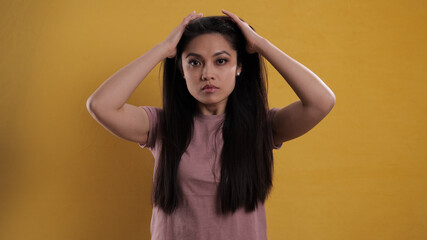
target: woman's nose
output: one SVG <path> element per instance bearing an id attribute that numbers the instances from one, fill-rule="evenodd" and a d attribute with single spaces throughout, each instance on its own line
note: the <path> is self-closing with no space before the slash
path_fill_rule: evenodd
<path id="1" fill-rule="evenodd" d="M 213 74 L 213 67 L 209 64 L 205 64 L 203 68 L 202 75 L 202 80 L 209 80 L 214 79 Z"/>

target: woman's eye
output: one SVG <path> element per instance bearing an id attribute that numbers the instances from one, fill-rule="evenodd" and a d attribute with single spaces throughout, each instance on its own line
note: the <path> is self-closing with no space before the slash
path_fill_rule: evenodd
<path id="1" fill-rule="evenodd" d="M 225 59 L 219 59 L 217 60 L 219 64 L 224 64 L 228 61 Z"/>
<path id="2" fill-rule="evenodd" d="M 199 62 L 195 60 L 191 60 L 190 59 L 189 64 L 193 66 L 197 66 L 199 63 Z"/>

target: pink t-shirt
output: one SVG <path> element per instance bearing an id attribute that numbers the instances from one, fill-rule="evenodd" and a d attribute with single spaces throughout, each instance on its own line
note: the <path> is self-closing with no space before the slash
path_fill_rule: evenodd
<path id="1" fill-rule="evenodd" d="M 223 140 L 221 131 L 216 132 L 225 116 L 225 113 L 220 115 L 203 115 L 199 114 L 194 117 L 194 132 L 193 137 L 186 151 L 183 155 L 178 168 L 178 178 L 180 182 L 184 201 L 180 204 L 172 215 L 166 215 L 158 206 L 153 206 L 150 230 L 152 240 L 219 240 L 223 239 L 242 240 L 267 240 L 265 206 L 259 200 L 258 205 L 254 212 L 246 213 L 244 207 L 237 209 L 235 213 L 225 216 L 216 214 L 215 210 L 216 204 L 215 197 L 221 170 L 219 157 L 222 149 Z M 140 147 L 149 149 L 155 158 L 154 171 L 157 167 L 161 143 L 157 137 L 157 112 L 163 109 L 150 106 L 140 106 L 147 112 L 149 119 L 149 132 L 147 144 L 138 143 Z M 269 120 L 270 124 L 273 115 L 279 108 L 274 108 L 269 110 Z M 283 145 L 272 146 L 273 149 L 278 149 Z"/>

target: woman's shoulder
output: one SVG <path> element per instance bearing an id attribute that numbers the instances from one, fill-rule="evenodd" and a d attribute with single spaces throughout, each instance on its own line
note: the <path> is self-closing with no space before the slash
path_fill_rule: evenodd
<path id="1" fill-rule="evenodd" d="M 146 112 L 149 118 L 151 118 L 156 117 L 157 119 L 159 112 L 160 114 L 163 110 L 162 108 L 154 106 L 139 106 L 139 107 L 144 109 Z"/>
<path id="2" fill-rule="evenodd" d="M 148 148 L 152 150 L 155 148 L 158 136 L 159 119 L 159 115 L 163 110 L 164 109 L 154 106 L 138 106 L 141 108 L 145 110 L 147 114 L 149 122 L 149 130 L 148 135 L 147 142 L 144 144 L 139 143 L 140 147 L 144 148 Z"/>
<path id="3" fill-rule="evenodd" d="M 159 107 L 153 106 L 149 106 L 143 105 L 145 106 L 138 106 L 144 109 L 145 110 L 147 110 L 155 112 L 159 112 L 163 111 L 163 109 Z"/>
<path id="4" fill-rule="evenodd" d="M 271 107 L 268 111 L 268 118 L 271 122 L 273 118 L 275 113 L 281 108 L 273 107 L 272 109 Z"/>

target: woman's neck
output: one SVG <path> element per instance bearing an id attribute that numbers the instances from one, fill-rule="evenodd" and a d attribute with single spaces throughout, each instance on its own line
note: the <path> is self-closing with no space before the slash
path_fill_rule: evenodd
<path id="1" fill-rule="evenodd" d="M 204 104 L 199 102 L 198 105 L 198 114 L 203 115 L 221 115 L 225 113 L 225 109 L 227 101 L 225 99 L 225 101 L 214 104 Z"/>

